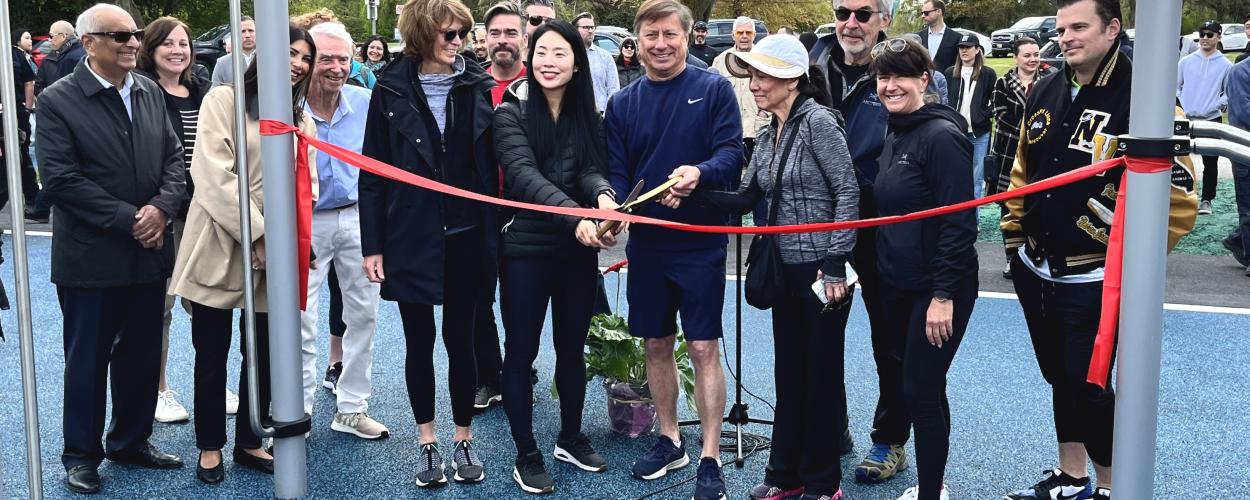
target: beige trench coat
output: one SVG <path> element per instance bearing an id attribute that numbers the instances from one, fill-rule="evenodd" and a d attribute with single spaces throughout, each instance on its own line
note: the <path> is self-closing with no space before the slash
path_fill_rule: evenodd
<path id="1" fill-rule="evenodd" d="M 199 116 L 196 144 L 190 174 L 195 186 L 171 281 L 170 293 L 201 304 L 220 309 L 241 309 L 243 305 L 243 272 L 252 266 L 243 262 L 239 208 L 238 178 L 235 168 L 235 147 L 233 135 L 234 94 L 232 86 L 224 85 L 213 89 L 204 97 Z M 264 238 L 262 174 L 259 121 L 248 118 L 247 123 L 247 149 L 251 207 L 251 236 L 253 243 Z M 265 271 L 254 273 L 254 297 L 257 313 L 267 312 Z M 314 198 L 317 192 L 317 173 L 313 149 L 309 148 L 309 164 Z M 305 114 L 298 127 L 309 135 L 316 136 L 315 123 Z"/>

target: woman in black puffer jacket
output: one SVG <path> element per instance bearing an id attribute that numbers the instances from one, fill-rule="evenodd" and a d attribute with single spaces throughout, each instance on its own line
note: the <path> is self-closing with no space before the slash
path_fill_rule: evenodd
<path id="1" fill-rule="evenodd" d="M 583 354 L 596 288 L 597 250 L 616 244 L 613 232 L 597 237 L 597 224 L 592 220 L 521 210 L 502 228 L 501 309 L 506 338 L 502 383 L 503 401 L 518 452 L 514 478 L 526 492 L 541 493 L 554 489 L 532 431 L 532 389 L 529 370 L 536 357 L 548 302 L 552 303 L 552 337 L 557 358 L 554 382 L 560 394 L 561 430 L 555 444 L 555 457 L 585 470 L 602 471 L 607 463 L 595 452 L 580 429 L 586 382 Z M 577 31 L 567 23 L 552 20 L 536 30 L 532 37 L 527 77 L 512 84 L 495 115 L 496 150 L 505 175 L 505 192 L 510 198 L 531 203 L 568 207 L 616 208 L 615 197 L 605 176 L 606 148 L 591 86 L 589 61 Z"/>

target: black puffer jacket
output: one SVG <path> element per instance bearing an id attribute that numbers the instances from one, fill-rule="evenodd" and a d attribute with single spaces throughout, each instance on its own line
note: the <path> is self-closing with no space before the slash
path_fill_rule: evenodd
<path id="1" fill-rule="evenodd" d="M 553 160 L 538 164 L 526 133 L 526 82 L 523 78 L 510 85 L 504 97 L 504 102 L 496 109 L 494 120 L 497 158 L 504 171 L 504 187 L 507 198 L 530 203 L 567 207 L 596 207 L 599 193 L 611 192 L 611 187 L 603 172 L 607 166 L 595 165 L 579 165 L 571 138 L 567 140 L 558 161 Z M 564 254 L 569 251 L 585 248 L 577 242 L 574 233 L 580 218 L 522 210 L 504 225 L 502 236 L 504 257 L 550 257 Z M 606 148 L 606 142 L 600 134 L 598 146 Z"/>

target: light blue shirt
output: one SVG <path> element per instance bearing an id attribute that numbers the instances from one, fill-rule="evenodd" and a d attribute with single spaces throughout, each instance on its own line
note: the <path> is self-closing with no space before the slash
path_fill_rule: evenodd
<path id="1" fill-rule="evenodd" d="M 620 84 L 615 62 L 609 53 L 593 44 L 588 49 L 587 53 L 591 70 L 597 111 L 602 114 L 606 109 L 608 99 L 620 89 Z"/>
<path id="2" fill-rule="evenodd" d="M 945 27 L 942 31 L 935 32 L 931 31 L 928 32 L 927 43 L 927 47 L 931 57 L 931 59 L 935 61 L 942 40 L 944 36 Z M 940 71 L 943 68 L 939 68 Z"/>
<path id="3" fill-rule="evenodd" d="M 1181 58 L 1178 63 L 1177 86 L 1177 96 L 1187 117 L 1197 119 L 1218 120 L 1229 102 L 1225 93 L 1226 79 L 1233 65 L 1221 52 L 1217 51 L 1208 56 L 1199 51 Z"/>
<path id="4" fill-rule="evenodd" d="M 364 133 L 371 90 L 349 85 L 344 85 L 340 92 L 339 104 L 330 120 L 326 120 L 318 116 L 305 103 L 305 110 L 314 120 L 317 130 L 317 138 L 322 141 L 342 147 L 358 153 L 362 151 Z M 358 202 L 359 169 L 327 155 L 319 154 L 315 155 L 318 174 L 319 196 L 314 209 L 321 210 L 338 208 Z"/>
<path id="5" fill-rule="evenodd" d="M 118 91 L 121 99 L 124 105 L 129 118 L 133 121 L 133 117 L 131 99 L 131 92 L 133 88 L 134 81 L 132 73 L 127 72 L 123 85 Z M 104 88 L 108 88 L 115 87 L 112 83 L 106 80 L 94 71 L 90 65 L 89 58 L 85 58 L 83 63 L 87 68 L 91 75 L 95 77 Z"/>

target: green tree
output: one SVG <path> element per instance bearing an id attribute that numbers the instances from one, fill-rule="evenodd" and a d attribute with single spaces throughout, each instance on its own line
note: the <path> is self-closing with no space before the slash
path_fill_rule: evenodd
<path id="1" fill-rule="evenodd" d="M 734 18 L 740 16 L 747 16 L 764 22 L 770 33 L 782 26 L 794 27 L 799 31 L 811 31 L 820 25 L 833 21 L 833 4 L 825 0 L 723 0 L 716 3 L 713 12 L 713 18 Z"/>

